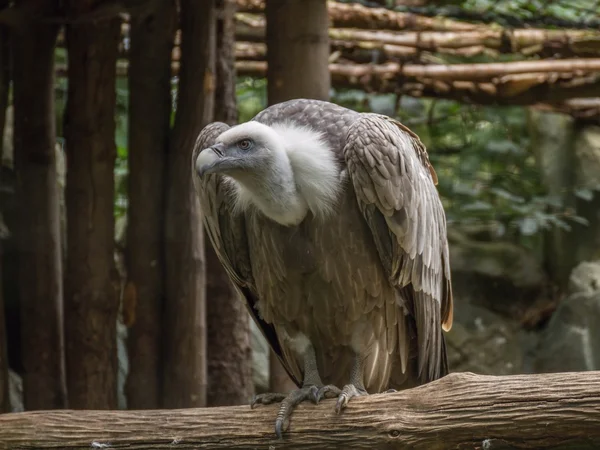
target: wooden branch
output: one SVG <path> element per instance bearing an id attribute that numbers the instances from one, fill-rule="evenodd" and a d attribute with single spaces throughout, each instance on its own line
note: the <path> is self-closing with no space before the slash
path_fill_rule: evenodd
<path id="1" fill-rule="evenodd" d="M 587 56 L 600 54 L 600 33 L 592 30 L 562 30 L 524 29 L 512 30 L 492 27 L 437 31 L 397 31 L 352 28 L 350 23 L 343 27 L 338 23 L 329 28 L 329 36 L 331 40 L 353 45 L 369 43 L 375 49 L 380 49 L 385 45 L 395 45 L 412 49 L 413 56 L 419 52 L 426 51 L 444 54 L 460 54 L 460 49 L 465 49 L 465 57 L 487 52 L 510 54 L 517 53 L 527 56 L 538 55 L 559 56 Z M 264 42 L 266 24 L 264 16 L 251 14 L 237 13 L 236 18 L 236 40 L 241 41 Z M 336 3 L 345 6 L 350 5 Z"/>
<path id="2" fill-rule="evenodd" d="M 570 56 L 577 55 L 583 56 L 600 54 L 600 33 L 594 31 L 570 30 L 551 30 L 531 29 L 513 30 L 483 29 L 471 31 L 449 32 L 430 31 L 408 32 L 378 31 L 343 28 L 331 28 L 329 32 L 330 39 L 354 44 L 361 43 L 370 43 L 376 48 L 381 48 L 385 45 L 395 45 L 414 49 L 415 53 L 419 51 L 427 51 L 445 54 L 457 54 L 460 49 L 470 49 L 465 56 L 470 56 L 487 51 L 493 54 L 506 53 L 520 53 L 526 56 L 538 54 Z M 473 49 L 480 49 L 474 53 Z"/>
<path id="3" fill-rule="evenodd" d="M 417 78 L 424 77 L 445 80 L 467 80 L 472 81 L 489 79 L 500 76 L 529 73 L 549 73 L 600 72 L 600 58 L 594 59 L 576 59 L 510 62 L 496 63 L 437 65 L 418 65 L 412 64 L 403 66 L 402 71 L 405 76 Z"/>
<path id="4" fill-rule="evenodd" d="M 600 59 L 595 59 L 569 61 L 575 65 L 570 71 L 565 71 L 569 66 L 564 60 L 498 64 L 432 65 L 428 66 L 409 64 L 403 66 L 396 63 L 390 63 L 378 65 L 358 64 L 330 64 L 330 68 L 333 86 L 337 88 L 352 88 L 375 92 L 388 92 L 403 93 L 417 97 L 431 97 L 452 99 L 465 102 L 484 104 L 496 104 L 529 105 L 539 103 L 542 98 L 545 103 L 561 103 L 569 99 L 581 97 L 600 97 L 600 73 L 575 73 L 577 68 L 600 71 Z M 239 75 L 264 76 L 266 72 L 266 63 L 262 61 L 237 61 L 236 68 Z M 523 68 L 529 69 L 531 73 L 520 73 Z"/>
<path id="5" fill-rule="evenodd" d="M 568 448 L 591 449 L 600 447 L 600 371 L 591 372 L 504 376 L 486 376 L 469 373 L 454 373 L 424 386 L 392 394 L 383 394 L 354 399 L 340 415 L 334 414 L 334 400 L 322 401 L 319 405 L 301 404 L 293 414 L 289 430 L 282 441 L 275 440 L 274 427 L 277 405 L 260 406 L 253 410 L 246 406 L 222 408 L 128 411 L 51 411 L 16 413 L 0 415 L 0 449 L 88 449 L 92 448 L 171 449 L 226 448 L 231 449 L 268 448 L 272 449 L 293 448 L 311 449 L 328 448 L 398 449 L 403 448 L 435 450 L 448 449 L 564 449 Z"/>

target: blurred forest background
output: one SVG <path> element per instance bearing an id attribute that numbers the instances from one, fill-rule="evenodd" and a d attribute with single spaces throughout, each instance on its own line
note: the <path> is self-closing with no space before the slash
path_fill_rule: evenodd
<path id="1" fill-rule="evenodd" d="M 356 110 L 379 112 L 398 118 L 420 136 L 438 173 L 440 193 L 447 211 L 456 311 L 447 344 L 451 371 L 504 374 L 600 369 L 600 115 L 600 3 L 596 0 L 389 0 L 350 2 L 315 0 L 259 0 L 131 0 L 120 2 L 93 0 L 0 0 L 0 124 L 4 124 L 0 186 L 1 303 L 0 312 L 0 411 L 65 408 L 162 408 L 242 404 L 256 392 L 290 389 L 290 383 L 248 317 L 203 235 L 190 177 L 192 147 L 199 130 L 213 119 L 233 123 L 246 121 L 270 104 L 297 97 L 328 99 Z"/>

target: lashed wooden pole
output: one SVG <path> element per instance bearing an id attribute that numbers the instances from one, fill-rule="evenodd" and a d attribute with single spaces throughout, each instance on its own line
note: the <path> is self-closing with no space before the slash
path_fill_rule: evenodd
<path id="1" fill-rule="evenodd" d="M 557 56 L 592 56 L 600 54 L 600 32 L 591 30 L 562 30 L 524 29 L 510 30 L 489 28 L 461 31 L 397 31 L 334 27 L 330 27 L 328 31 L 332 52 L 342 47 L 360 50 L 375 50 L 390 53 L 389 57 L 417 57 L 418 53 L 424 51 L 462 56 L 466 57 L 484 53 L 494 56 L 500 54 L 520 54 L 524 56 L 542 55 Z M 236 40 L 240 42 L 265 42 L 265 16 L 237 14 L 236 19 Z M 129 32 L 129 24 L 123 24 L 122 32 L 126 37 Z M 174 43 L 179 46 L 179 32 Z"/>
<path id="2" fill-rule="evenodd" d="M 592 449 L 600 447 L 600 371 L 590 372 L 503 376 L 486 376 L 469 373 L 454 373 L 424 386 L 393 394 L 383 394 L 354 399 L 340 415 L 334 414 L 334 400 L 322 401 L 319 405 L 301 404 L 292 416 L 290 428 L 282 441 L 276 440 L 273 428 L 277 404 L 252 410 L 248 406 L 174 410 L 131 411 L 65 411 L 31 412 L 0 415 L 0 449 L 18 450 L 59 448 L 68 450 L 97 448 L 157 449 L 247 449 L 251 448 L 278 449 L 290 448 L 312 449 L 333 448 L 356 449 L 412 449 L 416 450 L 469 449 Z"/>

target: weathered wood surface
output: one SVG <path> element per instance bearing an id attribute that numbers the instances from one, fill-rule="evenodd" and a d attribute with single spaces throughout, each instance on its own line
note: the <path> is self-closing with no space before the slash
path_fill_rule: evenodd
<path id="1" fill-rule="evenodd" d="M 591 449 L 600 447 L 600 371 L 588 372 L 509 376 L 485 376 L 468 373 L 455 373 L 427 385 L 399 393 L 375 395 L 352 400 L 346 410 L 339 416 L 334 413 L 334 400 L 327 400 L 317 405 L 302 403 L 293 414 L 289 430 L 282 441 L 276 440 L 273 428 L 277 406 L 262 406 L 253 410 L 248 406 L 221 408 L 141 411 L 61 411 L 16 413 L 0 415 L 0 448 L 14 450 L 59 448 L 66 449 L 114 448 L 141 449 L 199 449 L 212 448 L 247 449 L 253 448 L 270 449 L 365 448 L 432 450 L 445 449 Z"/>

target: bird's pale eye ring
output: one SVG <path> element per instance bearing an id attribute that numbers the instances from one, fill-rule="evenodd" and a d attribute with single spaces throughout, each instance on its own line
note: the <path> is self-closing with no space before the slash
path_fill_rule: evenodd
<path id="1" fill-rule="evenodd" d="M 238 148 L 245 151 L 250 149 L 252 146 L 253 145 L 251 140 L 249 139 L 243 139 L 238 142 Z"/>

